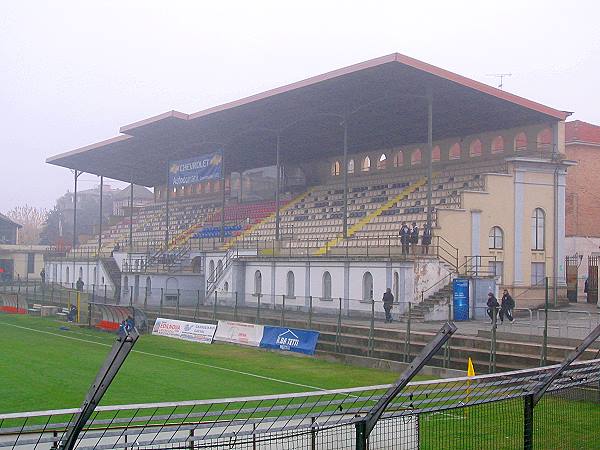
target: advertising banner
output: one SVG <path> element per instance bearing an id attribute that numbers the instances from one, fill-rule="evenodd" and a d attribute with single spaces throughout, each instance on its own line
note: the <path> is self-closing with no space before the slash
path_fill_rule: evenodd
<path id="1" fill-rule="evenodd" d="M 169 185 L 174 187 L 187 185 L 201 182 L 207 180 L 221 178 L 222 160 L 222 154 L 219 152 L 196 157 L 184 160 L 169 162 Z"/>
<path id="2" fill-rule="evenodd" d="M 454 321 L 464 321 L 469 320 L 469 279 L 460 279 L 458 278 L 453 280 L 453 299 Z"/>
<path id="3" fill-rule="evenodd" d="M 197 323 L 161 318 L 157 318 L 151 334 L 164 336 L 194 342 L 211 344 L 213 340 L 217 326 L 212 324 Z"/>
<path id="4" fill-rule="evenodd" d="M 259 347 L 263 336 L 264 326 L 260 325 L 250 324 L 238 322 L 219 320 L 216 333 L 214 337 L 215 341 L 234 343 L 256 347 Z"/>
<path id="5" fill-rule="evenodd" d="M 259 347 L 276 349 L 313 355 L 316 347 L 319 336 L 319 332 L 308 330 L 303 330 L 299 329 L 265 326 L 263 336 Z"/>

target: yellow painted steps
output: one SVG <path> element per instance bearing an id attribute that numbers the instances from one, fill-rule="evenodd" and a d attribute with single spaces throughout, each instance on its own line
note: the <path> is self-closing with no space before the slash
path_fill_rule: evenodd
<path id="1" fill-rule="evenodd" d="M 275 219 L 276 212 L 274 212 L 264 218 L 260 221 L 254 224 L 245 230 L 234 238 L 225 243 L 222 249 L 227 250 L 233 246 L 237 241 L 242 240 L 263 225 Z M 306 191 L 293 199 L 282 207 L 280 207 L 280 215 L 307 197 L 313 190 L 313 188 L 311 188 Z"/>
<path id="2" fill-rule="evenodd" d="M 383 204 L 378 208 L 364 217 L 352 226 L 348 228 L 348 237 L 352 236 L 363 228 L 367 224 L 397 203 L 405 198 L 419 188 L 425 185 L 427 181 L 427 177 L 422 177 L 414 183 L 406 187 L 397 195 Z M 340 234 L 326 243 L 323 247 L 319 248 L 315 253 L 316 256 L 327 254 L 328 249 L 337 246 L 339 243 L 344 241 L 344 235 Z"/>

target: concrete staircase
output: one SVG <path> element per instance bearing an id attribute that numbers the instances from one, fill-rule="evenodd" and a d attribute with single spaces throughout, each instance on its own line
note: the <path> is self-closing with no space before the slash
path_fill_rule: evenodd
<path id="1" fill-rule="evenodd" d="M 363 228 L 367 224 L 397 203 L 421 187 L 427 182 L 427 178 L 423 177 L 414 183 L 412 183 L 391 199 L 369 214 L 362 218 L 348 229 L 347 233 L 347 237 L 351 237 Z M 326 243 L 323 247 L 319 248 L 315 253 L 316 256 L 327 254 L 329 249 L 342 243 L 345 239 L 342 233 Z"/>
<path id="2" fill-rule="evenodd" d="M 121 272 L 116 262 L 113 257 L 105 257 L 101 258 L 101 262 L 110 279 L 113 284 L 115 291 L 115 299 L 120 294 L 121 280 Z"/>
<path id="3" fill-rule="evenodd" d="M 452 298 L 453 290 L 452 281 L 438 291 L 424 299 L 423 301 L 412 306 L 411 311 L 411 320 L 424 321 L 429 313 L 438 305 L 449 302 Z M 408 318 L 408 312 L 400 315 L 400 320 L 405 322 Z"/>

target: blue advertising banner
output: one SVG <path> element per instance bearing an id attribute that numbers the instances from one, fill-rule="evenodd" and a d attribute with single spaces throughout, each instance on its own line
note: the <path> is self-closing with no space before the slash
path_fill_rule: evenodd
<path id="1" fill-rule="evenodd" d="M 464 321 L 469 320 L 469 280 L 457 278 L 453 280 L 453 298 L 454 320 L 457 321 Z"/>
<path id="2" fill-rule="evenodd" d="M 197 183 L 211 179 L 218 179 L 222 177 L 221 173 L 222 165 L 222 154 L 218 152 L 184 160 L 169 162 L 169 179 L 168 181 L 170 186 L 182 186 Z"/>
<path id="3" fill-rule="evenodd" d="M 316 346 L 319 336 L 319 332 L 308 330 L 303 330 L 299 329 L 265 326 L 262 339 L 260 343 L 260 347 L 265 348 L 269 348 L 302 353 L 312 355 L 314 354 Z"/>

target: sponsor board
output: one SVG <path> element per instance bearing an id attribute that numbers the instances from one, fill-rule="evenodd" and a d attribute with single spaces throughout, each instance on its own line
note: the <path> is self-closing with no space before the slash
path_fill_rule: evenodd
<path id="1" fill-rule="evenodd" d="M 151 334 L 164 336 L 188 341 L 211 344 L 213 340 L 217 326 L 212 324 L 197 323 L 161 318 L 157 318 Z"/>
<path id="2" fill-rule="evenodd" d="M 177 187 L 196 183 L 211 179 L 218 179 L 222 177 L 221 173 L 222 165 L 222 152 L 216 152 L 184 160 L 169 162 L 169 185 Z"/>
<path id="3" fill-rule="evenodd" d="M 319 336 L 319 332 L 299 329 L 265 326 L 260 346 L 264 348 L 270 348 L 313 355 L 315 351 L 316 346 Z"/>
<path id="4" fill-rule="evenodd" d="M 264 326 L 239 322 L 227 321 L 219 320 L 216 333 L 213 340 L 218 341 L 241 344 L 256 347 L 260 346 L 263 336 Z"/>

